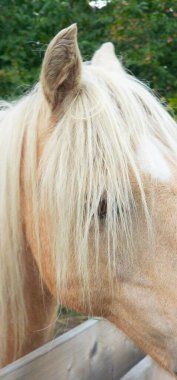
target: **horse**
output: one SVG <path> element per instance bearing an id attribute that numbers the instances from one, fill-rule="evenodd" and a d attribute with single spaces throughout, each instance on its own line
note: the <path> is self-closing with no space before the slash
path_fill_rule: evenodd
<path id="1" fill-rule="evenodd" d="M 157 362 L 174 376 L 177 371 L 177 299 L 176 292 L 177 270 L 177 187 L 176 183 L 177 155 L 177 128 L 176 123 L 152 91 L 143 83 L 127 72 L 116 55 L 112 43 L 104 43 L 95 53 L 90 62 L 83 62 L 77 41 L 77 26 L 73 24 L 57 34 L 48 46 L 43 60 L 39 81 L 30 92 L 13 102 L 1 101 L 0 123 L 0 323 L 1 345 L 0 349 L 1 367 L 38 347 L 53 338 L 58 306 L 62 304 L 83 314 L 103 317 L 111 321 Z"/>

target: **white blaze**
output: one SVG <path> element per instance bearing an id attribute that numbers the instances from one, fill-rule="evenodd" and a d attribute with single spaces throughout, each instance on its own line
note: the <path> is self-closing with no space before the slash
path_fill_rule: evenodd
<path id="1" fill-rule="evenodd" d="M 162 182 L 166 182 L 170 180 L 171 174 L 169 164 L 165 156 L 164 152 L 164 148 L 162 144 L 156 138 L 150 137 L 143 137 L 141 143 L 141 145 L 138 150 L 137 155 L 137 159 L 140 167 L 143 172 L 150 175 L 154 178 Z"/>

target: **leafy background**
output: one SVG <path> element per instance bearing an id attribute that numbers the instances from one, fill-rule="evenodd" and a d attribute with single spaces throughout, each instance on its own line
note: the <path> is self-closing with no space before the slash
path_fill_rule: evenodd
<path id="1" fill-rule="evenodd" d="M 40 67 L 44 52 L 49 41 L 58 31 L 74 22 L 77 22 L 79 31 L 79 43 L 84 59 L 89 60 L 95 50 L 102 43 L 109 40 L 114 42 L 117 54 L 121 57 L 127 69 L 154 88 L 158 95 L 175 110 L 177 110 L 177 1 L 163 0 L 135 1 L 114 0 L 107 2 L 106 6 L 101 8 L 91 7 L 86 0 L 70 0 L 64 1 L 56 0 L 13 0 L 0 0 L 0 7 L 0 97 L 8 99 L 22 94 L 27 90 L 38 80 Z"/>

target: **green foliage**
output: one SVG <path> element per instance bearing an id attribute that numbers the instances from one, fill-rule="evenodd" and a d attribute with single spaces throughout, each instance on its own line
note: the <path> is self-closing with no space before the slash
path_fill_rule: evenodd
<path id="1" fill-rule="evenodd" d="M 62 317 L 66 316 L 75 317 L 81 315 L 81 314 L 76 312 L 73 310 L 67 309 L 65 306 L 61 305 L 58 310 L 58 315 L 59 317 L 64 316 Z"/>
<path id="2" fill-rule="evenodd" d="M 177 121 L 177 94 L 176 97 L 170 98 L 168 100 L 168 104 L 169 110 L 174 118 L 176 118 Z"/>
<path id="3" fill-rule="evenodd" d="M 114 19 L 112 25 L 112 37 L 116 44 L 118 54 L 122 55 L 125 63 L 129 70 L 141 79 L 146 80 L 160 94 L 168 98 L 177 95 L 177 4 L 176 0 L 155 0 L 141 1 L 132 0 L 126 1 L 122 0 L 114 1 Z"/>
<path id="4" fill-rule="evenodd" d="M 59 0 L 0 0 L 0 31 L 1 35 L 0 48 L 0 97 L 7 98 L 13 98 L 27 90 L 38 80 L 40 67 L 45 49 L 50 40 L 58 31 L 74 22 L 78 22 L 79 34 L 79 43 L 84 59 L 89 60 L 96 48 L 106 41 L 111 40 L 115 43 L 117 55 L 121 56 L 127 68 L 142 80 L 146 80 L 156 91 L 160 95 L 170 100 L 170 106 L 176 106 L 177 92 L 177 5 L 176 0 L 151 0 L 147 1 L 137 0 L 112 0 L 103 9 L 91 8 L 87 0 L 69 0 L 65 1 Z"/>

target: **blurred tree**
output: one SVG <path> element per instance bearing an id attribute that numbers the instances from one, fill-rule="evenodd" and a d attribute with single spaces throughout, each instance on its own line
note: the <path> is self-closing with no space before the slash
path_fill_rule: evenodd
<path id="1" fill-rule="evenodd" d="M 104 7 L 100 9 L 90 7 L 89 1 L 83 0 L 30 0 L 0 0 L 0 31 L 1 35 L 0 48 L 0 97 L 14 97 L 30 87 L 38 79 L 39 71 L 44 51 L 49 41 L 58 31 L 74 22 L 78 22 L 79 32 L 79 44 L 84 58 L 88 60 L 99 45 L 104 41 L 111 40 L 115 43 L 117 55 L 121 56 L 127 68 L 141 79 L 146 80 L 160 95 L 168 98 L 173 107 L 177 107 L 177 0 L 150 0 L 146 1 L 138 0 L 112 0 Z"/>
<path id="2" fill-rule="evenodd" d="M 131 0 L 127 1 L 123 0 L 114 1 L 114 8 L 113 21 L 111 26 L 112 34 L 112 38 L 115 42 L 118 54 L 122 56 L 127 68 L 140 78 L 149 82 L 152 87 L 162 95 L 168 98 L 173 97 L 177 97 L 177 4 L 176 0 L 155 0 L 141 1 Z"/>

